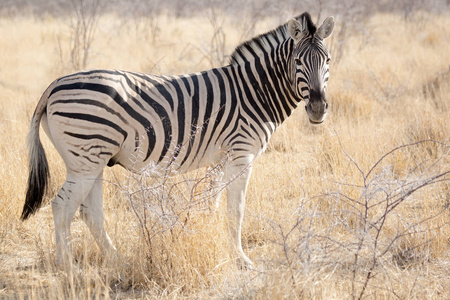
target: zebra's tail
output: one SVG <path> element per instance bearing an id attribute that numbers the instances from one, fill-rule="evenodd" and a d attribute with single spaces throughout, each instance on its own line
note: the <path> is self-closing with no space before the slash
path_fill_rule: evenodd
<path id="1" fill-rule="evenodd" d="M 39 102 L 34 113 L 31 121 L 29 135 L 28 134 L 29 164 L 29 170 L 28 183 L 25 201 L 21 216 L 21 220 L 26 220 L 29 216 L 33 214 L 41 207 L 44 196 L 47 190 L 50 177 L 49 172 L 49 168 L 45 152 L 40 140 L 39 133 L 41 118 L 45 114 L 48 100 L 47 93 L 44 93 Z"/>

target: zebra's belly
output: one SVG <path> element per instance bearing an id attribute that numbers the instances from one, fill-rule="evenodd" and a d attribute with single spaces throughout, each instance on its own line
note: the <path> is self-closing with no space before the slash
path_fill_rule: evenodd
<path id="1" fill-rule="evenodd" d="M 110 160 L 109 166 L 118 164 L 130 171 L 140 174 L 147 171 L 151 177 L 172 176 L 181 174 L 204 167 L 222 165 L 227 159 L 227 153 L 229 152 L 214 145 L 207 149 L 201 152 L 193 152 L 186 148 L 177 149 L 176 147 L 171 147 L 162 158 L 158 153 L 152 154 L 145 160 L 146 152 L 139 148 L 135 149 L 131 147 L 122 147 L 121 151 Z"/>

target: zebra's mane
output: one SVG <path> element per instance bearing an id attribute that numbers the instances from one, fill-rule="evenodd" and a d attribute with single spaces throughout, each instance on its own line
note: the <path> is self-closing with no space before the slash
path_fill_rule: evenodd
<path id="1" fill-rule="evenodd" d="M 259 54 L 265 50 L 269 50 L 273 47 L 280 44 L 289 38 L 289 34 L 287 28 L 288 23 L 284 23 L 286 24 L 281 25 L 275 29 L 268 32 L 255 37 L 250 40 L 243 43 L 237 47 L 231 56 L 230 63 L 231 65 L 245 63 L 249 59 L 254 58 L 254 53 Z M 311 35 L 315 33 L 317 29 L 313 22 L 309 13 L 306 12 L 294 18 L 301 22 L 302 19 L 305 18 L 309 33 Z"/>

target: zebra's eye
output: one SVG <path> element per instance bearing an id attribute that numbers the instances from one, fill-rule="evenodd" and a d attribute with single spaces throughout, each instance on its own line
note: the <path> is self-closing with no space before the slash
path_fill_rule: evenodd
<path id="1" fill-rule="evenodd" d="M 326 63 L 327 64 L 329 64 L 331 60 L 331 58 L 327 58 Z"/>
<path id="2" fill-rule="evenodd" d="M 295 58 L 295 63 L 299 66 L 303 65 L 302 64 L 301 59 L 299 58 Z"/>

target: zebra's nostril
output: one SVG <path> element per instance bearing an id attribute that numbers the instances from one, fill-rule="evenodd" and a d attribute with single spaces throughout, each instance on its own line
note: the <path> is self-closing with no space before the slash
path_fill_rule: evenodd
<path id="1" fill-rule="evenodd" d="M 328 103 L 326 101 L 325 106 L 325 110 L 328 110 Z"/>

